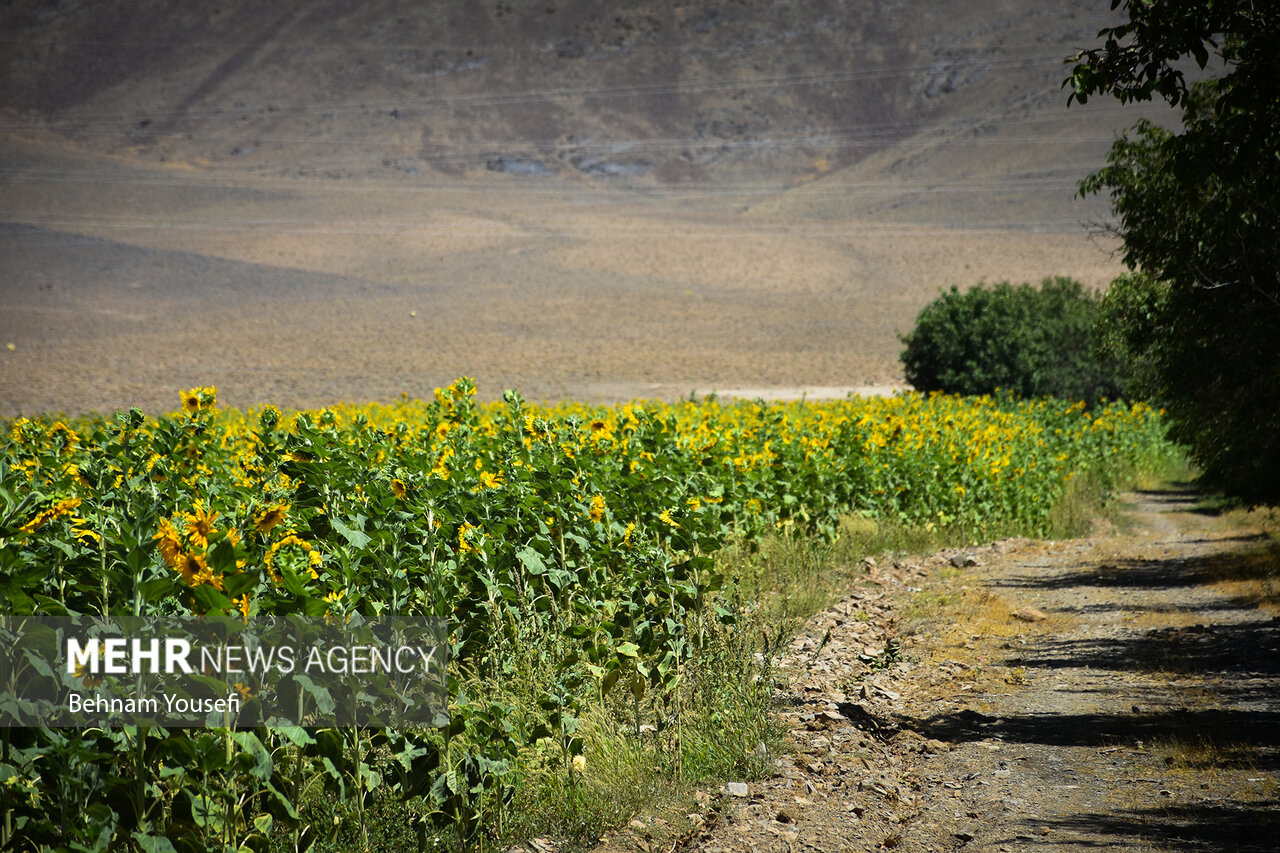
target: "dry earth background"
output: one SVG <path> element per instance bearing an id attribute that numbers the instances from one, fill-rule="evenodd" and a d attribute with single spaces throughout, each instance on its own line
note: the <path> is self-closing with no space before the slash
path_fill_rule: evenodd
<path id="1" fill-rule="evenodd" d="M 177 388 L 215 384 L 224 404 L 306 406 L 422 395 L 462 374 L 473 375 L 488 398 L 514 386 L 533 399 L 613 400 L 740 388 L 763 394 L 900 383 L 898 335 L 940 287 L 1066 274 L 1100 288 L 1121 269 L 1111 241 L 1091 237 L 1088 224 L 1106 217 L 1105 201 L 1073 199 L 1077 180 L 1100 165 L 1115 134 L 1145 113 L 1104 103 L 1065 109 L 1064 60 L 1111 20 L 1108 0 L 904 2 L 395 2 L 219 2 L 15 0 L 0 7 L 0 344 L 0 414 L 175 407 Z"/>

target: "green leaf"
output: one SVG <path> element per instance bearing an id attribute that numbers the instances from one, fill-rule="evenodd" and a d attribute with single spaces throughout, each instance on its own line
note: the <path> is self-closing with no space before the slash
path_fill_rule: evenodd
<path id="1" fill-rule="evenodd" d="M 205 795 L 198 791 L 188 789 L 186 793 L 190 802 L 192 819 L 199 826 L 219 831 L 222 827 L 224 822 L 224 810 L 219 800 L 214 794 Z"/>
<path id="2" fill-rule="evenodd" d="M 292 801 L 281 792 L 269 781 L 265 783 L 266 789 L 271 793 L 277 804 L 281 806 L 290 819 L 295 821 L 300 819 L 300 815 Z"/>
<path id="3" fill-rule="evenodd" d="M 172 593 L 175 588 L 177 574 L 170 576 L 163 576 L 150 579 L 141 583 L 138 588 L 142 600 L 147 603 L 156 603 Z"/>
<path id="4" fill-rule="evenodd" d="M 248 771 L 259 780 L 265 781 L 271 779 L 273 763 L 270 753 L 254 733 L 247 731 L 237 731 L 230 734 L 231 740 L 254 759 L 254 766 Z"/>
<path id="5" fill-rule="evenodd" d="M 168 837 L 149 835 L 136 831 L 132 833 L 132 837 L 139 847 L 145 853 L 177 853 Z"/>
<path id="6" fill-rule="evenodd" d="M 546 566 L 540 554 L 531 548 L 526 546 L 517 553 L 517 557 L 527 572 L 532 575 L 542 575 L 546 570 Z"/>
<path id="7" fill-rule="evenodd" d="M 331 518 L 330 522 L 335 531 L 342 535 L 351 546 L 357 549 L 362 549 L 371 541 L 369 536 L 362 532 L 349 526 L 342 521 L 336 518 Z"/>
<path id="8" fill-rule="evenodd" d="M 378 788 L 382 782 L 382 777 L 371 769 L 367 764 L 361 763 L 359 767 L 359 775 L 363 786 L 365 790 L 372 791 Z"/>
<path id="9" fill-rule="evenodd" d="M 315 704 L 316 710 L 322 715 L 329 715 L 335 710 L 336 703 L 328 689 L 316 684 L 309 676 L 301 673 L 293 673 L 292 678 L 307 694 Z"/>
<path id="10" fill-rule="evenodd" d="M 260 580 L 258 575 L 248 572 L 241 572 L 234 574 L 223 576 L 224 590 L 229 597 L 236 598 L 256 587 Z"/>
<path id="11" fill-rule="evenodd" d="M 198 613 L 208 614 L 214 611 L 223 611 L 232 608 L 232 603 L 227 595 L 210 585 L 204 584 L 190 589 Z"/>
<path id="12" fill-rule="evenodd" d="M 209 553 L 207 559 L 209 567 L 217 574 L 222 575 L 236 570 L 236 559 L 235 550 L 230 541 L 224 539 L 215 545 Z"/>
<path id="13" fill-rule="evenodd" d="M 301 747 L 311 745 L 316 743 L 315 738 L 302 727 L 294 726 L 275 726 L 270 730 L 283 737 L 296 746 Z"/>

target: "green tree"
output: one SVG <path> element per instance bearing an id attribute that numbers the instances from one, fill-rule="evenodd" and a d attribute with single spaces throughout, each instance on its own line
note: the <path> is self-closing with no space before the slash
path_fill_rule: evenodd
<path id="1" fill-rule="evenodd" d="M 1280 69 L 1280 5 L 1252 0 L 1113 0 L 1112 9 L 1122 9 L 1128 21 L 1100 32 L 1104 47 L 1079 52 L 1072 60 L 1069 103 L 1108 94 L 1126 103 L 1160 98 L 1183 109 L 1181 132 L 1173 132 L 1142 121 L 1111 147 L 1106 166 L 1081 183 L 1081 194 L 1109 192 L 1127 265 L 1137 273 L 1118 280 L 1104 302 L 1101 321 L 1112 353 L 1125 357 L 1137 382 L 1167 409 L 1175 438 L 1188 446 L 1206 485 L 1249 503 L 1280 501 Z M 1195 61 L 1203 79 L 1188 85 L 1185 73 Z"/>
<path id="2" fill-rule="evenodd" d="M 1066 277 L 1046 278 L 1039 289 L 1025 283 L 1016 287 L 1002 282 L 989 289 L 981 285 L 963 293 L 953 286 L 920 311 L 914 330 L 901 338 L 906 347 L 902 355 L 906 379 L 918 390 L 964 394 L 985 394 L 1001 389 L 1029 397 L 1049 395 L 1095 403 L 1104 397 L 1118 397 L 1122 384 L 1114 363 L 1101 361 L 1093 354 L 1092 339 L 1098 307 L 1096 298 L 1084 291 L 1082 284 Z"/>

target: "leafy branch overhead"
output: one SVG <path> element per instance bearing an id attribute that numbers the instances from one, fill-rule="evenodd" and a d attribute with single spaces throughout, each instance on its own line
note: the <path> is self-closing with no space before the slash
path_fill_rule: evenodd
<path id="1" fill-rule="evenodd" d="M 1097 36 L 1105 41 L 1103 47 L 1082 50 L 1067 62 L 1075 62 L 1072 74 L 1065 84 L 1072 89 L 1067 102 L 1087 103 L 1089 96 L 1111 94 L 1123 102 L 1148 101 L 1157 96 L 1176 106 L 1186 100 L 1189 91 L 1181 65 L 1190 57 L 1202 71 L 1209 63 L 1212 51 L 1224 61 L 1248 69 L 1267 62 L 1268 56 L 1259 40 L 1245 37 L 1263 31 L 1267 24 L 1266 4 L 1251 2 L 1189 2 L 1178 0 L 1133 3 L 1126 0 L 1112 0 L 1111 9 L 1124 8 L 1131 18 L 1126 23 L 1102 29 Z"/>
<path id="2" fill-rule="evenodd" d="M 1169 412 L 1174 436 L 1187 445 L 1203 470 L 1205 483 L 1245 502 L 1273 502 L 1280 498 L 1280 289 L 1280 83 L 1274 60 L 1280 53 L 1280 12 L 1273 3 L 1157 0 L 1153 2 L 1113 2 L 1129 16 L 1126 23 L 1100 31 L 1103 47 L 1081 51 L 1066 62 L 1075 64 L 1064 86 L 1071 90 L 1068 101 L 1086 102 L 1091 95 L 1111 95 L 1125 103 L 1160 98 L 1182 110 L 1179 132 L 1141 121 L 1111 148 L 1106 165 L 1081 183 L 1081 194 L 1108 193 L 1127 265 L 1146 279 L 1127 277 L 1104 301 L 1103 316 L 1113 328 L 1112 352 L 1129 362 L 1131 372 Z M 1188 84 L 1185 73 L 1194 62 L 1204 78 Z"/>

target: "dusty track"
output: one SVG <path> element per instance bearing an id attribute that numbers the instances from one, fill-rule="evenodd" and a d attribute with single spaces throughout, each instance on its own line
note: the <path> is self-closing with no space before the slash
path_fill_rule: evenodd
<path id="1" fill-rule="evenodd" d="M 1174 493 L 1137 494 L 1128 532 L 1065 542 L 1008 541 L 970 552 L 979 564 L 956 570 L 946 553 L 915 564 L 872 571 L 867 586 L 811 623 L 788 657 L 792 678 L 785 699 L 795 754 L 782 757 L 777 777 L 750 786 L 748 798 L 723 797 L 723 815 L 684 839 L 684 848 L 700 850 L 820 850 L 989 851 L 1111 849 L 1151 851 L 1274 850 L 1280 818 L 1280 622 L 1271 605 L 1258 606 L 1256 580 L 1275 571 L 1275 550 L 1265 551 L 1257 534 L 1195 511 L 1187 496 Z M 883 650 L 896 635 L 904 661 L 875 672 L 857 658 Z M 1027 622 L 1011 614 L 1031 606 L 1048 618 Z"/>

